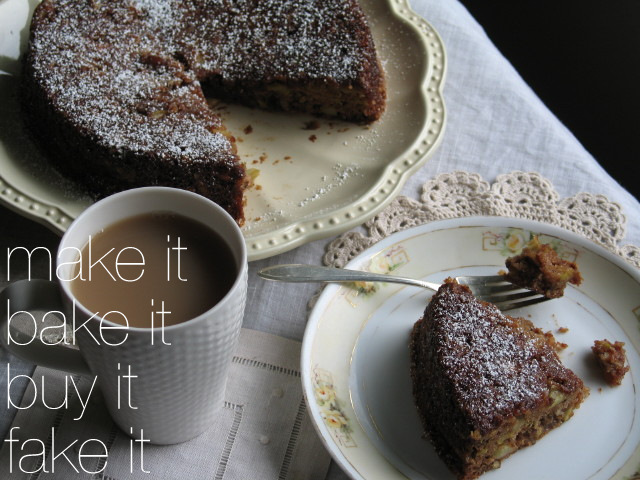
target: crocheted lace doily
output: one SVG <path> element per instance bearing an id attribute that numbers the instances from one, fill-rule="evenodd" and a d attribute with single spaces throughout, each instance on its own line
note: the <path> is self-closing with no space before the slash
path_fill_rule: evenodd
<path id="1" fill-rule="evenodd" d="M 605 196 L 583 193 L 564 199 L 560 199 L 551 182 L 536 173 L 514 172 L 499 176 L 492 186 L 477 174 L 458 171 L 441 175 L 423 185 L 420 202 L 400 195 L 387 208 L 364 224 L 366 233 L 352 231 L 344 234 L 329 244 L 323 260 L 326 265 L 341 267 L 364 250 L 390 234 L 415 226 L 437 220 L 477 215 L 511 217 L 535 220 L 554 225 L 579 234 L 601 245 L 624 258 L 632 265 L 640 268 L 640 248 L 631 245 L 621 246 L 617 245 L 624 237 L 626 220 L 619 205 L 609 201 Z"/>

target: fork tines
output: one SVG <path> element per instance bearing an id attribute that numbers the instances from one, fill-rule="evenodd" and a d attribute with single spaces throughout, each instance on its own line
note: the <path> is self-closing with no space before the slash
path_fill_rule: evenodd
<path id="1" fill-rule="evenodd" d="M 527 306 L 543 302 L 550 299 L 535 292 L 523 288 L 506 281 L 503 276 L 499 275 L 494 276 L 462 276 L 455 278 L 459 283 L 468 285 L 477 298 L 494 304 L 504 311 Z"/>

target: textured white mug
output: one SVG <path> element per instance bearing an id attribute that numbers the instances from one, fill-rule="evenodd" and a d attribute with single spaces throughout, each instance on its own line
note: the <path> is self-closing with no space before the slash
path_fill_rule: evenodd
<path id="1" fill-rule="evenodd" d="M 199 221 L 218 233 L 226 242 L 232 251 L 237 269 L 234 282 L 229 292 L 211 309 L 188 321 L 158 329 L 123 327 L 95 316 L 75 300 L 68 281 L 25 280 L 11 284 L 0 293 L 3 311 L 1 333 L 2 341 L 12 353 L 35 364 L 96 377 L 112 418 L 125 433 L 158 444 L 173 444 L 189 440 L 201 434 L 213 421 L 222 405 L 229 368 L 242 324 L 247 288 L 247 258 L 244 238 L 235 221 L 220 207 L 204 197 L 182 190 L 164 187 L 146 187 L 122 192 L 100 200 L 81 213 L 64 234 L 58 250 L 57 269 L 59 279 L 72 278 L 73 259 L 88 241 L 88 237 L 123 219 L 151 212 L 170 212 Z M 75 339 L 78 349 L 45 344 L 40 341 L 19 341 L 25 333 L 13 330 L 8 320 L 13 312 L 31 310 L 62 311 L 68 322 L 75 313 Z M 123 399 L 125 383 L 129 365 L 136 381 L 129 380 L 131 397 Z M 12 309 L 6 311 L 9 300 Z"/>

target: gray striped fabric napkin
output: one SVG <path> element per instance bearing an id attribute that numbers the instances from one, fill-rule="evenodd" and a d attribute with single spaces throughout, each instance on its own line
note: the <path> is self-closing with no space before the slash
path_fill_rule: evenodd
<path id="1" fill-rule="evenodd" d="M 90 393 L 91 381 L 86 377 L 70 377 L 65 387 L 65 373 L 37 367 L 10 430 L 13 442 L 3 442 L 0 458 L 0 477 L 10 479 L 98 479 L 111 480 L 150 479 L 202 479 L 223 480 L 302 479 L 317 480 L 326 478 L 330 460 L 309 419 L 303 397 L 299 372 L 300 343 L 253 330 L 243 329 L 233 363 L 227 387 L 225 404 L 216 423 L 198 438 L 176 446 L 153 446 L 133 441 L 113 424 L 98 392 Z M 50 408 L 64 404 L 65 398 L 69 401 L 67 408 Z M 72 378 L 79 389 L 75 392 Z"/>

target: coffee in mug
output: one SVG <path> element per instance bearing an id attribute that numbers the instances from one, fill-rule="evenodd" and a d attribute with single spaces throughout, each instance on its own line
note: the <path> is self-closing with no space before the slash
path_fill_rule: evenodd
<path id="1" fill-rule="evenodd" d="M 226 295 L 235 281 L 237 268 L 231 250 L 218 233 L 196 220 L 165 211 L 147 213 L 118 221 L 91 237 L 80 253 L 69 287 L 77 301 L 93 313 L 103 315 L 110 311 L 108 319 L 114 322 L 140 328 L 165 327 L 190 320 L 210 309 Z M 161 318 L 151 314 L 159 308 L 164 312 Z"/>

